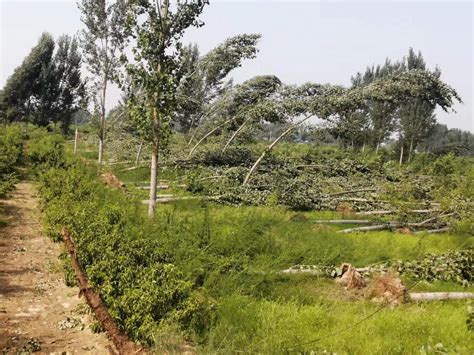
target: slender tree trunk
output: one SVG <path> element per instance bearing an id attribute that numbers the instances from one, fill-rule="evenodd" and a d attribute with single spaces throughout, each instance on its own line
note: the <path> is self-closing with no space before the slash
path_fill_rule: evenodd
<path id="1" fill-rule="evenodd" d="M 230 119 L 220 124 L 210 131 L 199 140 L 196 144 L 191 150 L 188 156 L 189 159 L 193 154 L 199 145 L 208 137 L 213 133 L 223 126 L 232 121 L 232 119 Z"/>
<path id="2" fill-rule="evenodd" d="M 158 158 L 160 143 L 160 122 L 157 110 L 154 106 L 153 113 L 153 133 L 154 137 L 152 149 L 151 163 L 150 174 L 150 188 L 149 203 L 148 216 L 153 217 L 156 208 L 157 188 L 158 162 Z"/>
<path id="3" fill-rule="evenodd" d="M 409 164 L 411 161 L 411 159 L 413 151 L 413 146 L 414 142 L 413 141 L 413 137 L 410 142 L 409 150 L 408 159 Z"/>
<path id="4" fill-rule="evenodd" d="M 378 140 L 376 147 L 376 153 L 377 155 L 379 150 L 380 144 L 380 143 Z"/>
<path id="5" fill-rule="evenodd" d="M 189 140 L 188 142 L 188 146 L 190 146 L 196 135 L 197 134 L 199 125 L 201 121 L 207 117 L 217 109 L 214 107 L 213 106 L 206 114 L 202 114 L 199 118 L 196 123 L 196 127 L 194 127 L 193 131 L 192 135 Z"/>
<path id="6" fill-rule="evenodd" d="M 99 143 L 98 156 L 98 160 L 99 166 L 101 166 L 103 162 L 104 143 L 104 142 L 102 137 L 99 137 Z"/>
<path id="7" fill-rule="evenodd" d="M 151 161 L 150 178 L 150 190 L 149 201 L 148 216 L 151 217 L 153 216 L 156 208 L 157 188 L 157 177 L 158 155 L 158 147 L 154 142 L 152 149 Z"/>
<path id="8" fill-rule="evenodd" d="M 399 166 L 400 165 L 402 165 L 403 161 L 404 146 L 403 142 L 402 142 L 400 150 Z"/>
<path id="9" fill-rule="evenodd" d="M 249 181 L 251 176 L 263 160 L 267 154 L 267 153 L 271 151 L 276 144 L 293 130 L 299 126 L 301 124 L 313 116 L 312 114 L 307 115 L 307 116 L 297 123 L 292 125 L 279 136 L 268 146 L 266 148 L 262 153 L 261 155 L 253 165 L 248 173 L 245 178 L 243 184 L 244 185 L 248 184 Z"/>
<path id="10" fill-rule="evenodd" d="M 222 150 L 222 152 L 224 152 L 230 144 L 244 128 L 246 124 L 247 124 L 249 120 L 245 120 L 242 124 L 233 134 L 230 138 L 225 145 Z"/>
<path id="11" fill-rule="evenodd" d="M 78 130 L 76 127 L 75 132 L 74 147 L 74 153 L 75 155 L 77 151 L 78 137 Z"/>
<path id="12" fill-rule="evenodd" d="M 136 168 L 139 164 L 141 154 L 143 146 L 143 142 L 140 142 L 140 143 L 137 153 L 135 161 L 135 166 Z"/>
<path id="13" fill-rule="evenodd" d="M 101 115 L 99 125 L 99 146 L 98 163 L 101 168 L 103 161 L 104 150 L 105 130 L 105 119 L 106 111 L 105 104 L 107 85 L 107 75 L 104 75 L 103 82 L 103 84 L 101 96 Z M 107 49 L 107 43 L 106 45 L 106 51 Z"/>

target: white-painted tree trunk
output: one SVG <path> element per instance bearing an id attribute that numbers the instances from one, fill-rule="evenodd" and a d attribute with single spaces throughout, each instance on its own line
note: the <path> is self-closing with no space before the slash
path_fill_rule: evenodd
<path id="1" fill-rule="evenodd" d="M 143 146 L 143 142 L 140 142 L 140 143 L 137 153 L 135 161 L 135 167 L 137 167 L 139 165 L 140 159 L 141 154 Z"/>
<path id="2" fill-rule="evenodd" d="M 76 127 L 75 131 L 74 146 L 74 153 L 75 155 L 77 151 L 78 137 L 78 130 Z"/>
<path id="3" fill-rule="evenodd" d="M 158 148 L 155 143 L 153 146 L 151 158 L 150 180 L 150 184 L 149 207 L 148 212 L 149 218 L 153 216 L 156 208 L 157 188 L 157 178 L 158 156 Z"/>
<path id="4" fill-rule="evenodd" d="M 400 150 L 399 166 L 400 165 L 402 165 L 403 161 L 404 146 L 402 142 L 402 144 Z"/>
<path id="5" fill-rule="evenodd" d="M 104 143 L 103 138 L 100 137 L 99 140 L 99 145 L 98 158 L 98 162 L 99 166 L 101 166 L 103 162 L 103 161 Z"/>

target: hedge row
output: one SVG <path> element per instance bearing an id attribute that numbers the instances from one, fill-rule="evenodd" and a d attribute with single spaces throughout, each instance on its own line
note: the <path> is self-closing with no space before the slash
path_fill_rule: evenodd
<path id="1" fill-rule="evenodd" d="M 17 180 L 17 173 L 16 168 L 22 155 L 23 141 L 22 131 L 20 127 L 15 125 L 10 126 L 1 126 L 0 129 L 0 198 L 4 198 L 14 187 Z"/>
<path id="2" fill-rule="evenodd" d="M 65 227 L 69 230 L 76 247 L 78 258 L 92 286 L 102 297 L 111 315 L 125 332 L 135 340 L 146 345 L 151 345 L 161 326 L 168 322 L 179 325 L 184 329 L 197 333 L 202 332 L 209 315 L 207 303 L 193 290 L 192 283 L 186 279 L 157 239 L 149 237 L 136 227 L 150 223 L 138 209 L 136 201 L 120 192 L 108 189 L 99 182 L 96 169 L 72 158 L 65 156 L 58 137 L 54 136 L 44 136 L 31 143 L 29 153 L 39 178 L 40 205 L 44 213 L 45 226 L 48 233 L 55 241 L 61 241 L 61 230 Z M 70 273 L 67 278 L 71 282 L 75 279 Z"/>

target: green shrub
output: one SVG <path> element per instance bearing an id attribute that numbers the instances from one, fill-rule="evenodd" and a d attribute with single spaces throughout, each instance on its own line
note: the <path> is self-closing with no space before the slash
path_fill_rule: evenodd
<path id="1" fill-rule="evenodd" d="M 75 243 L 78 258 L 93 288 L 100 293 L 112 316 L 132 338 L 149 346 L 162 321 L 173 318 L 187 330 L 199 334 L 204 326 L 200 320 L 205 320 L 208 313 L 208 304 L 192 289 L 193 285 L 173 263 L 173 259 L 162 247 L 159 237 L 152 239 L 136 230 L 134 226 L 143 226 L 150 222 L 135 209 L 136 201 L 116 191 L 109 190 L 97 180 L 97 172 L 91 167 L 87 168 L 77 161 L 65 159 L 60 150 L 60 144 L 54 139 L 42 142 L 54 152 L 53 159 L 45 159 L 46 149 L 35 148 L 35 153 L 30 155 L 38 163 L 36 167 L 54 166 L 41 174 L 39 188 L 46 229 L 53 239 L 60 240 L 62 227 L 68 228 Z"/>
<path id="2" fill-rule="evenodd" d="M 52 167 L 59 167 L 65 165 L 65 157 L 63 147 L 64 140 L 62 136 L 58 135 L 49 134 L 47 135 L 43 135 L 31 140 L 28 149 L 28 157 L 33 167 L 34 171 L 45 170 Z"/>
<path id="3" fill-rule="evenodd" d="M 14 186 L 17 181 L 17 173 L 16 168 L 22 155 L 23 133 L 20 127 L 16 125 L 9 126 L 1 126 L 0 129 L 0 198 L 4 198 L 14 187 Z"/>

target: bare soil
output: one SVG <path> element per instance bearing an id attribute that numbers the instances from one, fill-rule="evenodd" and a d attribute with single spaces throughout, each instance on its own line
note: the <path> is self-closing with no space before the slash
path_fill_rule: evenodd
<path id="1" fill-rule="evenodd" d="M 67 287 L 64 282 L 59 256 L 63 248 L 61 244 L 56 244 L 42 234 L 34 188 L 30 182 L 20 182 L 11 198 L 0 202 L 4 208 L 8 225 L 0 230 L 0 354 L 8 354 L 27 353 L 31 352 L 42 353 L 105 354 L 109 353 L 109 342 L 104 333 L 95 334 L 88 327 L 92 320 L 90 315 L 84 314 L 84 301 L 79 298 L 79 289 Z"/>

